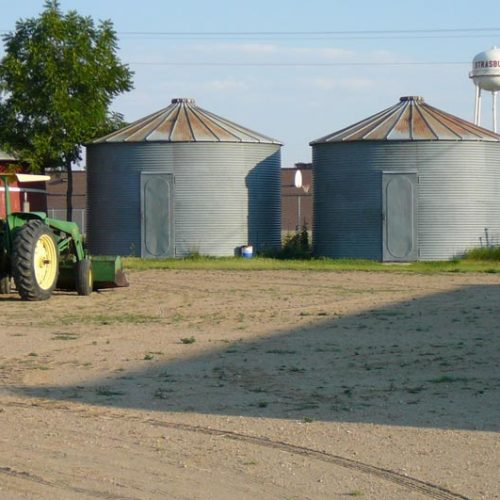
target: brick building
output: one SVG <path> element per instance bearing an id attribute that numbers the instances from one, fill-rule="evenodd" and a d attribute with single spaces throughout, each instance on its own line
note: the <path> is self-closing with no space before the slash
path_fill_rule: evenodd
<path id="1" fill-rule="evenodd" d="M 66 220 L 66 214 L 67 173 L 63 172 L 47 172 L 52 178 L 46 183 L 47 197 L 47 212 L 49 217 Z M 73 194 L 72 198 L 73 214 L 73 221 L 77 223 L 83 233 L 86 233 L 86 214 L 87 194 L 86 171 L 73 171 Z"/>
<path id="2" fill-rule="evenodd" d="M 306 225 L 310 231 L 312 227 L 312 163 L 297 163 L 294 167 L 281 169 L 282 231 L 286 233 L 294 231 L 300 226 Z M 66 201 L 67 175 L 63 172 L 52 172 L 50 181 L 46 183 L 47 195 L 47 209 L 50 217 L 66 219 Z M 78 223 L 85 234 L 86 226 L 86 209 L 87 199 L 86 192 L 87 188 L 86 177 L 86 171 L 73 171 L 73 220 Z M 301 188 L 296 188 L 293 183 L 297 170 L 301 171 L 303 181 Z"/>
<path id="3" fill-rule="evenodd" d="M 310 231 L 312 228 L 312 219 L 313 215 L 312 206 L 313 193 L 312 192 L 312 163 L 297 163 L 291 168 L 283 168 L 281 172 L 281 187 L 282 215 L 282 232 L 289 232 L 294 231 L 305 225 Z M 301 173 L 302 177 L 302 187 L 298 188 L 294 185 L 295 176 L 298 169 Z"/>

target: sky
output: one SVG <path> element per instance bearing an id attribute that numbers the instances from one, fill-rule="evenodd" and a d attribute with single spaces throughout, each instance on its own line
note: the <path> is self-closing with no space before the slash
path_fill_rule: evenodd
<path id="1" fill-rule="evenodd" d="M 282 166 L 291 168 L 296 162 L 311 162 L 310 141 L 343 128 L 397 103 L 401 96 L 422 95 L 429 104 L 472 122 L 474 106 L 474 85 L 468 77 L 473 57 L 479 52 L 500 44 L 500 1 L 484 0 L 479 4 L 468 0 L 421 0 L 417 2 L 353 0 L 255 0 L 251 2 L 218 0 L 184 0 L 176 2 L 161 0 L 59 0 L 63 11 L 74 9 L 96 21 L 111 19 L 118 34 L 120 59 L 134 71 L 134 90 L 117 98 L 113 104 L 113 109 L 124 114 L 126 121 L 133 121 L 169 105 L 173 97 L 192 97 L 200 107 L 283 142 Z M 43 8 L 44 0 L 0 0 L 0 35 L 13 30 L 17 20 L 37 16 Z M 486 94 L 483 100 L 482 125 L 491 128 L 490 96 Z"/>

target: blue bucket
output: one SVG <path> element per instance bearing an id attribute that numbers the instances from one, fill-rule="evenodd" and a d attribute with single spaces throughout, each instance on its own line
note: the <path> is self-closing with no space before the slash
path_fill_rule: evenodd
<path id="1" fill-rule="evenodd" d="M 249 245 L 245 246 L 242 246 L 241 249 L 241 256 L 244 258 L 252 258 L 253 256 L 253 246 Z"/>

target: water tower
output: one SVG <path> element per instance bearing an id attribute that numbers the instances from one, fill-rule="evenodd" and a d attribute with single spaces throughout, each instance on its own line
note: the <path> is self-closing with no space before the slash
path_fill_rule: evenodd
<path id="1" fill-rule="evenodd" d="M 492 93 L 493 132 L 497 132 L 496 105 L 496 94 L 500 87 L 500 49 L 494 47 L 491 49 L 480 53 L 475 56 L 473 60 L 473 68 L 469 75 L 472 79 L 476 87 L 474 122 L 476 125 L 480 125 L 481 119 L 481 91 L 485 90 Z"/>

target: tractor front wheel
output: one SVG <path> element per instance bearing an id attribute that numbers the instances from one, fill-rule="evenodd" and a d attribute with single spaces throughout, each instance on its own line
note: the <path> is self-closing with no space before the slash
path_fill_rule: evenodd
<path id="1" fill-rule="evenodd" d="M 49 299 L 56 285 L 59 271 L 59 259 L 56 241 L 50 228 L 39 219 L 28 222 L 18 230 L 13 243 L 12 263 L 11 268 L 17 290 L 23 300 L 37 301 Z"/>
<path id="2" fill-rule="evenodd" d="M 90 259 L 84 259 L 75 263 L 75 268 L 76 290 L 78 294 L 83 296 L 87 296 L 91 294 L 93 290 L 93 278 L 92 265 Z"/>

